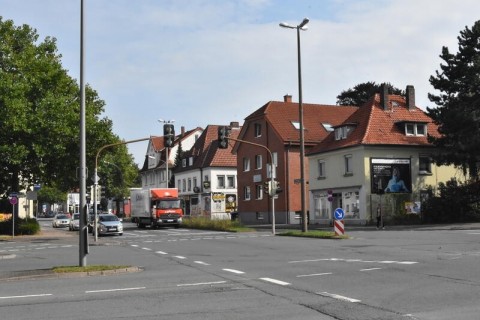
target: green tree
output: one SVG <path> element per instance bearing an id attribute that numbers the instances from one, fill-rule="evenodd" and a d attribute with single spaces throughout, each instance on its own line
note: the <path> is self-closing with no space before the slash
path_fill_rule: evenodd
<path id="1" fill-rule="evenodd" d="M 374 82 L 368 82 L 364 83 L 361 83 L 345 91 L 342 91 L 337 97 L 337 105 L 348 106 L 361 106 L 377 93 L 380 93 L 381 85 L 383 84 L 377 84 Z M 395 87 L 389 83 L 384 83 L 387 85 L 390 94 L 405 95 L 405 92 Z"/>
<path id="2" fill-rule="evenodd" d="M 478 164 L 480 157 L 480 27 L 480 21 L 477 21 L 470 30 L 467 26 L 457 38 L 459 47 L 457 54 L 452 54 L 447 47 L 443 47 L 440 57 L 444 62 L 440 66 L 441 71 L 436 70 L 435 76 L 430 76 L 430 83 L 440 93 L 436 94 L 429 94 L 429 100 L 436 104 L 436 108 L 427 108 L 428 113 L 439 127 L 441 137 L 435 138 L 430 136 L 430 141 L 441 151 L 435 158 L 437 164 L 454 165 L 463 169 L 464 173 L 469 175 L 471 179 L 478 180 L 479 175 Z"/>
<path id="3" fill-rule="evenodd" d="M 10 20 L 4 20 L 0 16 L 0 109 L 2 113 L 0 120 L 0 165 L 2 171 L 0 178 L 0 195 L 25 189 L 36 183 L 64 192 L 78 188 L 79 183 L 77 173 L 80 156 L 79 140 L 80 106 L 79 96 L 80 90 L 78 83 L 69 76 L 61 64 L 61 55 L 57 52 L 56 39 L 49 37 L 40 42 L 36 30 L 27 25 L 17 26 Z M 101 117 L 105 104 L 99 97 L 96 91 L 86 85 L 86 114 L 87 166 L 93 170 L 96 152 L 102 146 L 120 141 L 119 137 L 112 133 L 112 121 L 106 117 Z M 137 170 L 132 157 L 125 148 L 120 150 L 131 167 Z"/>

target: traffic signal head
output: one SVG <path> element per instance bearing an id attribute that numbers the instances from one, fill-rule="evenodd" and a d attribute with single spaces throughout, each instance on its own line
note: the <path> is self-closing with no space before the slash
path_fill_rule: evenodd
<path id="1" fill-rule="evenodd" d="M 280 186 L 280 182 L 278 181 L 274 181 L 274 185 L 272 193 L 273 192 L 274 194 L 278 194 L 282 192 L 283 190 Z"/>
<path id="2" fill-rule="evenodd" d="M 228 147 L 228 128 L 225 126 L 222 126 L 218 127 L 218 148 L 223 149 L 227 149 Z"/>
<path id="3" fill-rule="evenodd" d="M 175 133 L 174 129 L 174 125 L 172 124 L 166 123 L 168 124 L 164 124 L 164 130 L 163 134 L 164 138 L 164 143 L 165 147 L 169 148 L 173 147 L 174 143 Z"/>
<path id="4" fill-rule="evenodd" d="M 265 194 L 270 195 L 271 195 L 271 190 L 272 188 L 271 189 L 272 184 L 271 186 L 271 181 L 269 180 L 264 182 L 263 190 Z"/>

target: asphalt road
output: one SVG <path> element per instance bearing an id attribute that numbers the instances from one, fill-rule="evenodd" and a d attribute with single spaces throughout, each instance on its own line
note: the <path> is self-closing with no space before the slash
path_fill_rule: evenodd
<path id="1" fill-rule="evenodd" d="M 273 236 L 269 230 L 238 234 L 182 229 L 140 230 L 126 222 L 124 235 L 120 237 L 101 237 L 97 243 L 90 237 L 90 252 L 87 258 L 87 264 L 116 264 L 138 266 L 142 271 L 125 273 L 119 275 L 54 278 L 49 275 L 25 279 L 7 280 L 10 276 L 35 273 L 31 270 L 46 269 L 60 265 L 79 265 L 78 233 L 65 230 L 51 230 L 48 221 L 42 221 L 42 230 L 49 231 L 47 238 L 17 239 L 0 242 L 0 284 L 0 313 L 10 319 L 54 319 L 357 319 L 479 319 L 480 307 L 477 302 L 480 291 L 480 276 L 478 272 L 480 253 L 480 225 L 403 228 L 380 230 L 365 228 L 347 229 L 348 240 L 326 240 Z"/>

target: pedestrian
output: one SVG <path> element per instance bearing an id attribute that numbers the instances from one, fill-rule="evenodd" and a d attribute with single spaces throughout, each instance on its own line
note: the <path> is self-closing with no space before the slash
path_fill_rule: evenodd
<path id="1" fill-rule="evenodd" d="M 382 212 L 381 207 L 382 206 L 378 205 L 377 210 L 377 229 L 380 229 L 381 226 L 383 230 L 384 229 L 385 229 L 384 225 L 383 216 Z"/>

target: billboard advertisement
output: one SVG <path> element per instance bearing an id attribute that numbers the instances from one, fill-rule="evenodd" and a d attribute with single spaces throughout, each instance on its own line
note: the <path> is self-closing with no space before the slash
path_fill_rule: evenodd
<path id="1" fill-rule="evenodd" d="M 411 193 L 412 188 L 411 173 L 411 158 L 370 158 L 371 170 L 371 191 L 373 194 L 394 193 Z"/>

